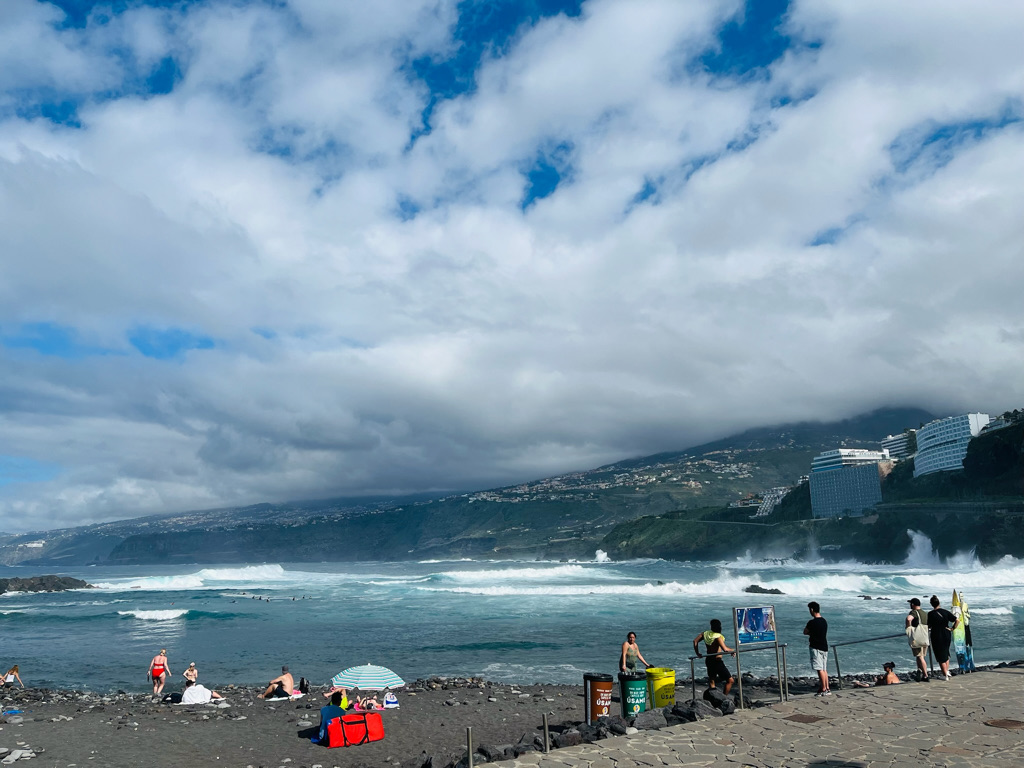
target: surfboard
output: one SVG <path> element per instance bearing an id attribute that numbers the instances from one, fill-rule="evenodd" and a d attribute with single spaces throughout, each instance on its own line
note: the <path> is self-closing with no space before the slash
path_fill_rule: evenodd
<path id="1" fill-rule="evenodd" d="M 961 674 L 969 671 L 969 665 L 967 659 L 966 630 L 961 596 L 954 588 L 952 600 L 952 613 L 960 620 L 952 633 L 953 644 Z"/>
<path id="2" fill-rule="evenodd" d="M 959 593 L 961 606 L 962 622 L 964 626 L 966 647 L 966 659 L 969 673 L 976 671 L 975 663 L 973 657 L 973 644 L 970 612 L 968 603 L 964 598 L 962 592 Z"/>

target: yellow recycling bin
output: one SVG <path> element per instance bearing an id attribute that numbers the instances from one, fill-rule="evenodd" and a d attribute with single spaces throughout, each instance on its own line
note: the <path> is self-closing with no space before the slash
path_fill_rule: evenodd
<path id="1" fill-rule="evenodd" d="M 668 668 L 648 667 L 646 671 L 647 677 L 648 700 L 650 708 L 658 708 L 675 705 L 675 670 Z"/>

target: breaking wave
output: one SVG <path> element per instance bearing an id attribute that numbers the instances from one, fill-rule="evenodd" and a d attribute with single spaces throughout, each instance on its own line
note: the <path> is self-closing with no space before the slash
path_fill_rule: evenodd
<path id="1" fill-rule="evenodd" d="M 190 612 L 187 610 L 140 610 L 118 611 L 118 615 L 123 616 L 131 616 L 138 619 L 147 620 L 155 620 L 160 621 L 177 619 L 186 615 Z"/>
<path id="2" fill-rule="evenodd" d="M 232 568 L 206 568 L 190 574 L 144 577 L 119 581 L 98 583 L 94 586 L 100 589 L 121 591 L 131 589 L 155 591 L 195 590 L 207 588 L 223 588 L 226 582 L 236 582 L 238 586 L 255 586 L 264 587 L 269 583 L 286 581 L 292 583 L 306 579 L 310 574 L 286 571 L 278 564 L 263 565 Z"/>
<path id="3" fill-rule="evenodd" d="M 1012 615 L 1014 612 L 1012 608 L 1006 607 L 995 607 L 991 608 L 971 608 L 970 611 L 971 615 Z"/>

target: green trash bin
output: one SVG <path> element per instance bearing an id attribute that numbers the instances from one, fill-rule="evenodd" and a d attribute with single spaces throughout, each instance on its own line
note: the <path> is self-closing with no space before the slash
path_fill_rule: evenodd
<path id="1" fill-rule="evenodd" d="M 647 677 L 645 673 L 619 673 L 620 693 L 620 698 L 623 718 L 633 717 L 647 709 Z"/>

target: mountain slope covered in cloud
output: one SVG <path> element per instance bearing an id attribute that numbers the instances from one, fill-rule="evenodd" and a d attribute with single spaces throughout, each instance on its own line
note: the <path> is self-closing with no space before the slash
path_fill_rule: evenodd
<path id="1" fill-rule="evenodd" d="M 343 499 L 223 509 L 135 519 L 80 528 L 0 538 L 0 561 L 10 564 L 156 563 L 298 561 L 393 560 L 454 557 L 525 558 L 592 557 L 595 550 L 618 524 L 647 516 L 692 509 L 701 518 L 713 507 L 717 518 L 726 504 L 775 486 L 792 485 L 808 470 L 814 454 L 837 445 L 877 447 L 878 439 L 930 416 L 919 409 L 884 409 L 868 415 L 832 424 L 802 423 L 757 430 L 715 443 L 490 490 L 457 494 L 440 498 Z M 746 520 L 753 510 L 738 512 Z"/>

